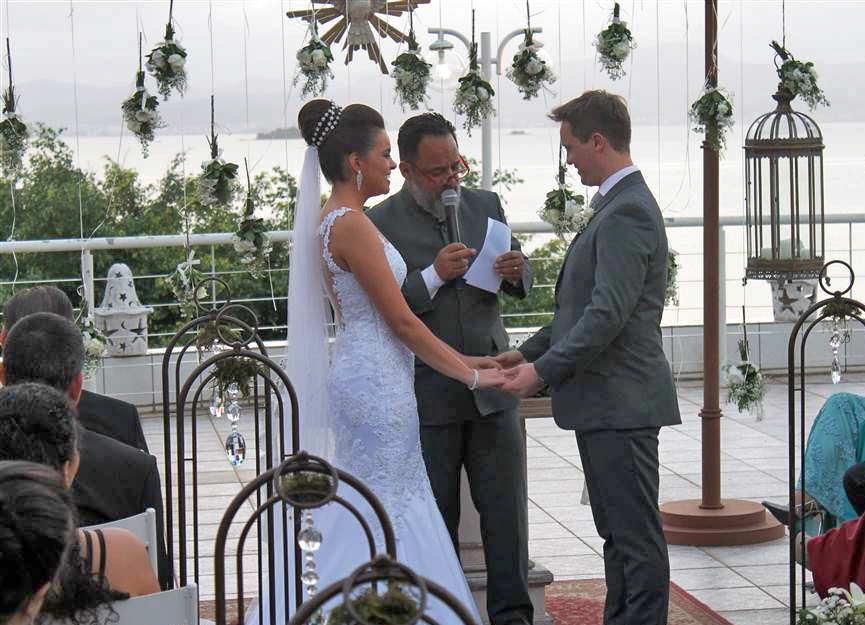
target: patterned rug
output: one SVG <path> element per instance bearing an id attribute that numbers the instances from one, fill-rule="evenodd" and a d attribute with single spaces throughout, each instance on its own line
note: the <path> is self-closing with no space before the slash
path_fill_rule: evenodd
<path id="1" fill-rule="evenodd" d="M 589 579 L 554 582 L 547 589 L 545 594 L 546 610 L 553 618 L 555 625 L 600 625 L 603 621 L 603 610 L 606 591 L 604 579 Z M 668 625 L 732 625 L 729 621 L 718 614 L 675 584 L 670 582 L 670 600 L 668 614 Z"/>

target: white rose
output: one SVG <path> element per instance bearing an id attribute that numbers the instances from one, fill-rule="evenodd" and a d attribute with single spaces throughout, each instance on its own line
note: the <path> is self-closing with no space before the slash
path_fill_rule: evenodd
<path id="1" fill-rule="evenodd" d="M 311 57 L 309 51 L 305 49 L 300 49 L 297 54 L 296 57 L 298 61 L 302 66 L 307 67 L 311 64 Z"/>
<path id="2" fill-rule="evenodd" d="M 240 253 L 245 253 L 253 251 L 257 248 L 254 243 L 245 239 L 238 239 L 234 244 L 234 250 Z"/>
<path id="3" fill-rule="evenodd" d="M 545 209 L 544 216 L 544 220 L 549 223 L 554 224 L 561 220 L 562 215 L 562 211 L 558 209 L 553 208 Z"/>
<path id="4" fill-rule="evenodd" d="M 719 116 L 725 116 L 729 111 L 729 107 L 726 102 L 720 102 L 717 107 L 717 112 Z"/>
<path id="5" fill-rule="evenodd" d="M 161 68 L 165 67 L 165 59 L 164 55 L 161 50 L 155 50 L 151 56 L 150 63 L 156 67 Z"/>
<path id="6" fill-rule="evenodd" d="M 628 55 L 630 51 L 630 48 L 628 44 L 624 42 L 616 43 L 613 49 L 613 55 L 616 59 L 620 60 L 624 60 Z"/>
<path id="7" fill-rule="evenodd" d="M 565 203 L 565 208 L 564 213 L 566 217 L 571 218 L 575 216 L 579 210 L 578 205 L 576 201 L 572 199 L 568 199 Z"/>
<path id="8" fill-rule="evenodd" d="M 185 64 L 185 59 L 180 55 L 175 53 L 168 57 L 168 63 L 173 71 L 178 72 L 182 70 Z"/>
<path id="9" fill-rule="evenodd" d="M 322 68 L 327 65 L 327 59 L 325 54 L 323 50 L 317 49 L 312 52 L 310 56 L 312 63 L 315 67 Z"/>
<path id="10" fill-rule="evenodd" d="M 733 366 L 729 368 L 727 373 L 727 377 L 726 381 L 728 386 L 735 385 L 739 385 L 745 383 L 745 378 L 737 366 Z"/>
<path id="11" fill-rule="evenodd" d="M 135 116 L 137 121 L 143 123 L 147 123 L 151 121 L 154 115 L 151 112 L 144 110 L 137 111 Z"/>
<path id="12" fill-rule="evenodd" d="M 482 86 L 478 86 L 476 89 L 477 98 L 481 101 L 488 101 L 490 98 L 490 93 L 486 88 Z"/>
<path id="13" fill-rule="evenodd" d="M 140 132 L 142 124 L 138 121 L 134 120 L 129 120 L 127 123 L 127 127 L 131 132 L 136 133 Z"/>
<path id="14" fill-rule="evenodd" d="M 544 68 L 543 63 L 535 59 L 532 59 L 526 64 L 525 69 L 526 73 L 532 76 L 534 76 L 542 72 Z"/>

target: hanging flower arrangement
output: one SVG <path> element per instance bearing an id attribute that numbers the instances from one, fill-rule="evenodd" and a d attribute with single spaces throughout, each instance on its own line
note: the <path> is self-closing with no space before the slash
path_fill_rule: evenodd
<path id="1" fill-rule="evenodd" d="M 420 106 L 426 99 L 427 88 L 431 80 L 431 65 L 422 56 L 412 28 L 407 37 L 408 49 L 399 55 L 392 63 L 394 67 L 393 74 L 395 85 L 396 101 L 398 101 L 403 109 L 407 106 L 412 110 L 418 110 Z"/>
<path id="2" fill-rule="evenodd" d="M 615 2 L 612 20 L 609 26 L 603 30 L 597 35 L 595 43 L 600 63 L 611 79 L 616 80 L 625 76 L 624 62 L 636 46 L 632 35 L 625 22 L 620 20 L 620 4 Z"/>
<path id="3" fill-rule="evenodd" d="M 735 404 L 740 412 L 747 411 L 755 412 L 758 420 L 762 420 L 763 414 L 762 401 L 766 392 L 766 382 L 760 368 L 750 362 L 749 349 L 747 338 L 742 338 L 738 342 L 741 361 L 736 365 L 727 364 L 724 368 L 726 376 L 725 382 L 728 389 L 727 403 Z"/>
<path id="4" fill-rule="evenodd" d="M 799 610 L 797 625 L 862 625 L 865 621 L 865 594 L 856 582 L 851 582 L 849 590 L 843 588 L 833 587 L 828 589 L 828 595 L 821 600 L 818 604 L 812 607 L 804 607 Z"/>
<path id="5" fill-rule="evenodd" d="M 145 79 L 145 72 L 138 70 L 136 77 L 136 91 L 122 103 L 121 108 L 126 126 L 138 139 L 141 145 L 144 157 L 148 157 L 149 144 L 155 139 L 155 129 L 166 126 L 158 111 L 159 102 L 157 97 L 148 93 L 144 85 Z"/>
<path id="6" fill-rule="evenodd" d="M 530 27 L 525 30 L 524 40 L 519 47 L 518 53 L 514 55 L 512 64 L 506 73 L 507 78 L 514 82 L 526 101 L 537 96 L 541 88 L 546 88 L 546 85 L 554 83 L 556 78 L 552 70 L 546 62 L 539 56 L 538 51 L 543 45 L 533 41 L 532 33 Z"/>
<path id="7" fill-rule="evenodd" d="M 188 52 L 174 39 L 175 32 L 172 23 L 173 0 L 172 0 L 169 9 L 169 16 L 165 31 L 165 39 L 156 46 L 147 56 L 146 70 L 157 80 L 158 91 L 166 101 L 172 90 L 176 90 L 180 96 L 184 96 L 187 86 L 187 77 L 185 67 Z"/>
<path id="8" fill-rule="evenodd" d="M 186 260 L 178 264 L 173 272 L 165 278 L 166 282 L 175 298 L 180 306 L 183 316 L 188 319 L 194 318 L 197 314 L 196 300 L 200 302 L 207 296 L 207 290 L 201 284 L 205 277 L 197 267 L 200 263 L 200 259 L 195 259 L 193 250 L 187 248 L 187 255 Z"/>
<path id="9" fill-rule="evenodd" d="M 211 159 L 202 163 L 202 172 L 198 178 L 198 199 L 204 206 L 224 206 L 230 204 L 234 198 L 237 186 L 235 182 L 239 165 L 224 161 L 221 157 L 221 151 L 218 146 L 218 137 L 215 133 L 214 95 L 211 95 L 211 135 L 207 139 L 210 149 Z"/>
<path id="10" fill-rule="evenodd" d="M 664 302 L 665 306 L 679 306 L 679 300 L 677 278 L 679 267 L 677 259 L 678 252 L 668 247 L 667 262 L 667 277 Z"/>
<path id="11" fill-rule="evenodd" d="M 558 174 L 556 178 L 557 187 L 547 193 L 544 203 L 538 212 L 539 217 L 544 221 L 552 225 L 556 234 L 563 239 L 570 234 L 580 234 L 587 226 L 594 214 L 593 210 L 585 205 L 584 195 L 577 194 L 565 183 L 566 167 L 560 160 Z"/>
<path id="12" fill-rule="evenodd" d="M 79 306 L 79 314 L 77 322 L 82 335 L 84 350 L 84 356 L 83 371 L 86 379 L 92 376 L 98 371 L 107 349 L 107 339 L 101 330 L 94 325 L 84 288 L 83 284 L 78 287 L 78 293 L 80 297 Z"/>
<path id="13" fill-rule="evenodd" d="M 799 97 L 807 104 L 812 111 L 819 105 L 831 106 L 828 100 L 818 85 L 817 80 L 817 75 L 812 62 L 804 62 L 796 60 L 791 53 L 776 41 L 772 41 L 770 45 L 775 51 L 778 57 L 783 61 L 779 67 L 776 60 L 776 69 L 782 87 Z"/>
<path id="14" fill-rule="evenodd" d="M 477 58 L 477 44 L 474 40 L 474 11 L 472 11 L 472 40 L 469 51 L 469 68 L 467 74 L 460 78 L 453 105 L 455 112 L 465 117 L 463 127 L 471 135 L 471 129 L 482 124 L 483 120 L 495 115 L 495 110 L 492 100 L 495 92 L 490 84 L 481 74 Z"/>
<path id="15" fill-rule="evenodd" d="M 0 119 L 0 164 L 5 175 L 11 175 L 19 170 L 22 164 L 24 154 L 28 146 L 29 132 L 26 124 L 16 111 L 17 99 L 15 95 L 12 79 L 12 69 L 10 43 L 8 37 L 6 41 L 9 83 L 2 95 L 2 119 Z"/>
<path id="16" fill-rule="evenodd" d="M 733 125 L 733 106 L 729 96 L 725 90 L 719 87 L 711 87 L 707 86 L 699 99 L 692 103 L 690 110 L 690 117 L 693 124 L 693 131 L 697 133 L 705 133 L 708 146 L 715 151 L 721 152 L 725 148 L 726 134 L 727 130 Z"/>
<path id="17" fill-rule="evenodd" d="M 267 233 L 263 218 L 254 218 L 254 204 L 249 176 L 247 168 L 247 194 L 244 214 L 241 220 L 240 226 L 232 238 L 233 247 L 241 256 L 240 261 L 254 278 L 260 277 L 269 267 L 269 256 L 272 249 L 272 243 Z"/>
<path id="18" fill-rule="evenodd" d="M 298 72 L 293 81 L 294 86 L 303 81 L 301 89 L 302 99 L 311 96 L 319 96 L 325 92 L 328 80 L 335 77 L 329 65 L 334 59 L 330 47 L 319 38 L 317 30 L 317 24 L 314 19 L 310 25 L 310 41 L 296 52 L 296 57 L 298 64 Z"/>

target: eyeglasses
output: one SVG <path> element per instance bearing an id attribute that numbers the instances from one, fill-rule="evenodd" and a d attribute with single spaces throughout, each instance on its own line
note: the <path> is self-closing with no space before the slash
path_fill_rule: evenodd
<path id="1" fill-rule="evenodd" d="M 437 185 L 442 184 L 453 178 L 461 180 L 469 174 L 470 168 L 464 157 L 460 155 L 457 161 L 446 167 L 438 167 L 428 171 L 423 170 L 411 161 L 407 161 L 415 169 L 424 176 L 432 183 Z"/>

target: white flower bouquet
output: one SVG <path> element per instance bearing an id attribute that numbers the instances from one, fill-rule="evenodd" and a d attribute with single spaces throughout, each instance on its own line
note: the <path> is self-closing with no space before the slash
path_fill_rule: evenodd
<path id="1" fill-rule="evenodd" d="M 477 44 L 473 42 L 470 46 L 469 61 L 469 69 L 466 75 L 460 78 L 453 105 L 455 112 L 466 117 L 462 125 L 470 135 L 471 129 L 480 125 L 485 119 L 496 114 L 492 99 L 495 93 L 490 83 L 482 77 L 477 60 Z"/>
<path id="2" fill-rule="evenodd" d="M 566 185 L 565 180 L 566 167 L 560 164 L 558 174 L 556 178 L 557 188 L 547 193 L 545 201 L 538 214 L 542 220 L 552 225 L 557 235 L 563 239 L 569 234 L 574 234 L 578 235 L 587 227 L 589 222 L 594 215 L 594 211 L 585 204 L 584 196 L 577 194 Z"/>
<path id="3" fill-rule="evenodd" d="M 542 45 L 533 41 L 531 29 L 526 29 L 524 40 L 520 45 L 519 49 L 506 73 L 507 78 L 514 82 L 526 101 L 537 96 L 541 88 L 545 88 L 549 84 L 555 82 L 556 78 L 548 64 L 537 54 Z"/>
<path id="4" fill-rule="evenodd" d="M 211 159 L 202 163 L 202 172 L 198 178 L 198 198 L 202 205 L 208 206 L 229 205 L 234 198 L 237 188 L 236 180 L 238 168 L 237 164 L 224 161 L 220 156 L 221 151 L 218 147 L 217 135 L 213 134 L 207 139 L 211 152 Z"/>
<path id="5" fill-rule="evenodd" d="M 665 294 L 665 306 L 673 305 L 678 307 L 679 303 L 677 277 L 679 266 L 677 259 L 678 252 L 668 247 L 667 262 L 667 276 Z"/>
<path id="6" fill-rule="evenodd" d="M 625 22 L 620 20 L 620 5 L 615 2 L 612 20 L 609 26 L 600 32 L 596 37 L 595 46 L 599 56 L 599 60 L 604 69 L 613 81 L 625 76 L 624 62 L 636 46 L 632 35 Z"/>
<path id="7" fill-rule="evenodd" d="M 333 78 L 334 74 L 330 68 L 330 64 L 334 59 L 330 47 L 320 40 L 313 24 L 311 37 L 308 43 L 297 51 L 296 58 L 298 65 L 298 72 L 294 79 L 293 84 L 304 81 L 301 89 L 303 98 L 321 95 L 326 89 L 328 79 Z"/>
<path id="8" fill-rule="evenodd" d="M 138 139 L 142 147 L 142 151 L 145 159 L 148 155 L 149 144 L 155 139 L 155 129 L 166 126 L 158 112 L 158 98 L 148 93 L 144 85 L 145 75 L 144 71 L 138 71 L 136 79 L 136 91 L 122 103 L 121 108 L 126 126 Z"/>
<path id="9" fill-rule="evenodd" d="M 783 62 L 777 71 L 782 86 L 795 96 L 799 96 L 809 107 L 813 111 L 820 105 L 830 106 L 828 99 L 818 85 L 816 71 L 812 62 L 804 62 L 796 60 L 790 52 L 773 40 L 770 45 Z"/>
<path id="10" fill-rule="evenodd" d="M 849 590 L 833 587 L 828 590 L 828 596 L 822 599 L 819 604 L 811 608 L 804 607 L 799 611 L 797 624 L 802 625 L 865 625 L 865 592 L 853 581 Z"/>
<path id="11" fill-rule="evenodd" d="M 725 90 L 719 87 L 711 87 L 707 86 L 699 99 L 692 103 L 690 110 L 690 117 L 693 124 L 693 132 L 706 133 L 706 141 L 711 149 L 720 152 L 725 147 L 726 137 L 726 132 L 733 124 L 733 107 L 729 96 Z"/>
<path id="12" fill-rule="evenodd" d="M 181 308 L 182 313 L 185 318 L 191 319 L 195 317 L 198 309 L 195 301 L 202 302 L 207 295 L 206 289 L 201 284 L 205 277 L 197 267 L 200 261 L 194 258 L 194 250 L 188 250 L 186 260 L 178 264 L 173 272 L 164 279 Z"/>
<path id="13" fill-rule="evenodd" d="M 392 63 L 394 67 L 393 74 L 395 82 L 395 98 L 400 104 L 403 109 L 407 106 L 412 110 L 418 110 L 420 106 L 426 99 L 426 92 L 431 79 L 431 65 L 423 59 L 413 31 L 409 31 L 408 40 L 408 49 L 399 55 Z"/>
<path id="14" fill-rule="evenodd" d="M 147 56 L 146 70 L 157 80 L 158 91 L 166 101 L 172 90 L 176 90 L 181 96 L 185 93 L 187 86 L 187 76 L 185 68 L 187 53 L 181 45 L 174 40 L 174 30 L 170 22 L 166 25 L 165 40 L 159 43 Z"/>
<path id="15" fill-rule="evenodd" d="M 23 161 L 23 156 L 28 146 L 29 132 L 27 125 L 16 111 L 16 99 L 11 82 L 2 95 L 3 108 L 0 123 L 0 164 L 5 175 L 11 175 L 19 170 Z"/>
<path id="16" fill-rule="evenodd" d="M 232 237 L 233 248 L 241 255 L 240 261 L 254 278 L 260 277 L 269 267 L 269 256 L 272 249 L 272 243 L 266 231 L 263 219 L 254 217 L 254 204 L 252 198 L 248 195 L 246 201 L 246 209 L 239 228 Z"/>
<path id="17" fill-rule="evenodd" d="M 748 343 L 747 339 L 740 339 L 738 343 L 739 347 L 741 362 L 736 365 L 725 364 L 724 370 L 726 375 L 725 382 L 728 389 L 727 403 L 735 403 L 740 412 L 756 410 L 758 420 L 762 419 L 762 401 L 766 392 L 766 382 L 760 368 L 750 362 Z"/>
<path id="18" fill-rule="evenodd" d="M 85 377 L 91 377 L 98 369 L 102 359 L 106 352 L 106 340 L 104 335 L 92 325 L 88 325 L 82 332 L 82 337 L 84 348 L 84 369 Z"/>

